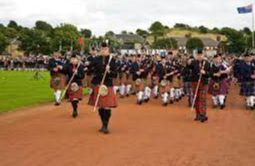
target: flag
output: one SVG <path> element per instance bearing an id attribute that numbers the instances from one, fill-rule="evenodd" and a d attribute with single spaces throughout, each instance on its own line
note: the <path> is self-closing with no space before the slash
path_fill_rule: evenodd
<path id="1" fill-rule="evenodd" d="M 253 11 L 253 6 L 251 3 L 250 5 L 242 7 L 238 7 L 237 9 L 239 14 L 243 14 L 250 13 Z"/>

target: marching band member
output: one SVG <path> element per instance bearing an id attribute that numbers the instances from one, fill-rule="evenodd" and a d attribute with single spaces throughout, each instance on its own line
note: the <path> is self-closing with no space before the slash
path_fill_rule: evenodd
<path id="1" fill-rule="evenodd" d="M 211 79 L 209 83 L 209 88 L 208 93 L 212 95 L 213 107 L 218 107 L 219 105 L 222 110 L 225 106 L 225 100 L 227 93 L 228 89 L 228 85 L 227 80 L 228 74 L 227 66 L 222 63 L 222 61 L 221 56 L 217 55 L 215 55 L 213 59 L 213 63 L 211 67 Z"/>
<path id="2" fill-rule="evenodd" d="M 54 88 L 55 104 L 56 106 L 60 105 L 61 95 L 62 91 L 65 87 L 65 76 L 63 72 L 64 63 L 61 60 L 61 54 L 58 52 L 54 52 L 53 56 L 54 57 L 49 60 L 48 68 L 50 72 L 51 78 L 50 82 L 50 86 L 53 90 Z"/>
<path id="3" fill-rule="evenodd" d="M 188 98 L 188 104 L 190 108 L 192 106 L 193 96 L 192 86 L 191 79 L 192 76 L 190 75 L 192 74 L 190 69 L 189 66 L 192 62 L 194 59 L 193 57 L 189 57 L 184 63 L 185 63 L 181 74 L 182 74 L 182 76 L 184 84 L 184 91 Z"/>
<path id="4" fill-rule="evenodd" d="M 245 97 L 246 99 L 246 108 L 249 109 L 253 110 L 255 105 L 253 104 L 255 104 L 254 99 L 255 101 L 255 75 L 254 70 L 255 72 L 255 67 L 253 63 L 252 62 L 252 58 L 250 54 L 245 54 L 244 56 L 244 60 L 240 65 L 239 69 L 240 73 L 240 78 L 239 78 L 241 82 L 240 95 Z"/>
<path id="5" fill-rule="evenodd" d="M 109 49 L 107 43 L 103 42 L 101 48 L 100 55 L 95 58 L 97 59 L 94 60 L 92 65 L 94 69 L 92 70 L 94 71 L 92 81 L 93 87 L 93 91 L 89 99 L 89 105 L 95 106 L 99 108 L 99 115 L 101 119 L 102 124 L 102 128 L 99 131 L 105 134 L 109 134 L 108 126 L 111 115 L 111 108 L 113 108 L 117 107 L 117 100 L 115 92 L 114 94 L 113 83 L 113 78 L 116 77 L 116 68 L 115 59 L 113 59 L 110 55 Z M 103 80 L 104 81 L 102 86 L 101 84 Z"/>
<path id="6" fill-rule="evenodd" d="M 142 64 L 141 55 L 137 55 L 137 57 L 133 59 L 133 64 L 132 62 L 131 68 L 132 78 L 135 83 L 135 90 L 137 98 L 137 104 L 141 105 L 143 103 L 144 89 L 144 82 L 143 77 L 144 79 L 144 74 L 145 70 L 143 68 Z"/>
<path id="7" fill-rule="evenodd" d="M 92 88 L 93 88 L 91 84 L 93 71 L 92 72 L 93 67 L 92 65 L 97 55 L 97 51 L 95 47 L 92 47 L 90 54 L 90 56 L 88 56 L 87 61 L 85 63 L 85 67 L 86 75 L 85 80 L 86 78 L 86 87 L 89 88 L 90 93 L 92 92 Z"/>
<path id="8" fill-rule="evenodd" d="M 70 58 L 70 63 L 66 65 L 65 70 L 66 73 L 68 77 L 69 86 L 68 89 L 68 93 L 69 101 L 71 102 L 73 110 L 72 116 L 75 118 L 78 116 L 78 104 L 81 99 L 82 101 L 83 93 L 83 85 L 82 80 L 84 79 L 85 75 L 84 70 L 84 66 L 80 60 L 75 56 L 77 55 L 73 55 L 71 59 Z"/>
<path id="9" fill-rule="evenodd" d="M 210 66 L 209 62 L 206 61 L 203 52 L 200 50 L 199 50 L 197 55 L 196 60 L 193 61 L 190 66 L 189 66 L 192 72 L 192 84 L 194 97 L 193 101 L 193 103 L 195 99 L 195 104 L 196 116 L 195 121 L 201 121 L 202 123 L 208 120 L 208 118 L 206 115 L 206 99 L 208 80 L 210 72 Z"/>

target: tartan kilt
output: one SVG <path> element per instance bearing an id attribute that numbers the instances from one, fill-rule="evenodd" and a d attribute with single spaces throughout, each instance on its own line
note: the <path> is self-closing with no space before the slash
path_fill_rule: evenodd
<path id="1" fill-rule="evenodd" d="M 148 76 L 146 79 L 146 86 L 151 87 L 152 87 L 153 84 L 151 83 L 153 82 L 151 76 Z"/>
<path id="2" fill-rule="evenodd" d="M 253 81 L 251 82 L 243 82 L 241 83 L 240 94 L 242 96 L 255 96 L 255 82 Z"/>
<path id="3" fill-rule="evenodd" d="M 184 89 L 184 93 L 190 96 L 191 95 L 193 94 L 192 87 L 192 83 L 190 82 L 184 82 L 184 87 L 183 85 Z"/>
<path id="4" fill-rule="evenodd" d="M 115 78 L 114 76 L 113 81 L 113 85 L 115 86 L 119 86 L 120 84 L 119 80 L 119 76 L 118 76 Z M 119 75 L 119 74 L 118 73 L 118 75 Z"/>
<path id="5" fill-rule="evenodd" d="M 214 84 L 217 83 L 213 80 L 210 80 L 208 89 L 208 93 L 214 96 L 221 95 L 227 95 L 229 85 L 228 84 L 227 80 L 225 79 L 219 82 L 219 88 L 218 90 L 214 88 Z"/>
<path id="6" fill-rule="evenodd" d="M 206 101 L 207 87 L 208 86 L 204 85 L 203 84 L 201 81 L 199 88 L 198 87 L 198 92 L 196 98 L 194 106 L 196 110 L 196 112 L 203 113 L 207 112 L 206 111 Z M 196 88 L 198 84 L 198 82 L 193 82 L 192 85 L 193 92 L 194 96 L 196 92 Z"/>
<path id="7" fill-rule="evenodd" d="M 123 84 L 125 84 L 126 86 L 127 80 L 127 75 L 124 73 L 120 73 L 119 77 L 120 85 Z"/>
<path id="8" fill-rule="evenodd" d="M 172 84 L 174 88 L 179 88 L 180 86 L 180 82 L 177 76 L 175 75 L 174 74 Z"/>
<path id="9" fill-rule="evenodd" d="M 146 85 L 145 80 L 143 79 L 141 79 L 141 83 L 140 84 L 136 84 L 136 81 L 134 81 L 135 88 L 136 92 L 141 91 L 143 91 Z"/>
<path id="10" fill-rule="evenodd" d="M 126 72 L 125 76 L 126 74 L 127 83 L 126 81 L 127 85 L 132 85 L 132 81 L 133 83 L 131 74 L 127 74 Z"/>
<path id="11" fill-rule="evenodd" d="M 97 107 L 102 108 L 113 108 L 117 107 L 117 97 L 114 92 L 113 87 L 107 87 L 108 89 L 108 94 L 105 96 L 100 96 L 98 102 Z M 89 98 L 89 102 L 88 104 L 92 106 L 96 105 L 95 104 L 99 89 L 99 86 L 95 86 L 93 89 L 93 91 Z"/>
<path id="12" fill-rule="evenodd" d="M 83 94 L 83 87 L 81 86 L 79 86 L 79 88 L 76 92 L 72 91 L 70 87 L 69 86 L 68 93 L 69 101 L 78 100 L 82 100 Z"/>
<path id="13" fill-rule="evenodd" d="M 169 80 L 167 80 L 167 82 L 166 86 L 162 86 L 161 83 L 159 87 L 160 94 L 164 94 L 165 92 L 169 92 L 171 88 L 171 84 Z"/>
<path id="14" fill-rule="evenodd" d="M 66 78 L 64 74 L 62 74 L 58 73 L 58 74 L 51 76 L 50 85 L 51 88 L 55 90 L 63 90 L 65 88 L 66 82 Z M 59 81 L 56 81 L 57 80 Z"/>
<path id="15" fill-rule="evenodd" d="M 91 87 L 92 75 L 86 75 L 85 80 L 85 85 L 83 86 L 90 88 Z"/>

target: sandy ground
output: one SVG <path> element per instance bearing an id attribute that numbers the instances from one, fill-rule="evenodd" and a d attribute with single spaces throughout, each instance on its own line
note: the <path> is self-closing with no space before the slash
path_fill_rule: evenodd
<path id="1" fill-rule="evenodd" d="M 0 166 L 255 166 L 255 112 L 247 111 L 243 109 L 243 99 L 237 95 L 237 90 L 232 89 L 231 93 L 228 99 L 227 106 L 224 111 L 209 109 L 209 121 L 204 124 L 193 121 L 193 115 L 187 105 L 186 98 L 178 103 L 167 107 L 162 107 L 158 100 L 153 100 L 142 106 L 135 105 L 135 97 L 132 97 L 119 100 L 119 107 L 113 111 L 110 127 L 111 134 L 107 135 L 102 135 L 97 130 L 101 127 L 99 119 L 96 113 L 91 112 L 92 108 L 86 105 L 87 97 L 79 106 L 80 114 L 77 119 L 71 119 L 71 107 L 69 103 L 64 103 L 58 107 L 51 105 L 46 105 L 19 111 L 0 115 Z"/>

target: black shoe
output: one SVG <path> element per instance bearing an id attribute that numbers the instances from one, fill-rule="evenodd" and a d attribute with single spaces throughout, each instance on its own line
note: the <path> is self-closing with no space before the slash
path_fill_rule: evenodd
<path id="1" fill-rule="evenodd" d="M 225 106 L 224 104 L 220 106 L 221 111 L 222 110 L 226 107 Z"/>
<path id="2" fill-rule="evenodd" d="M 200 120 L 202 124 L 203 123 L 206 122 L 208 119 L 208 117 L 204 115 L 203 115 Z"/>
<path id="3" fill-rule="evenodd" d="M 150 99 L 146 99 L 145 102 L 146 103 L 148 103 Z"/>
<path id="4" fill-rule="evenodd" d="M 78 112 L 77 111 L 73 111 L 72 116 L 74 118 L 76 118 L 78 116 Z"/>
<path id="5" fill-rule="evenodd" d="M 162 105 L 166 107 L 168 104 L 169 103 L 163 103 Z"/>
<path id="6" fill-rule="evenodd" d="M 58 106 L 61 104 L 59 102 L 54 102 L 56 103 L 53 105 Z"/>
<path id="7" fill-rule="evenodd" d="M 138 106 L 139 105 L 142 105 L 142 101 L 137 101 Z"/>
<path id="8" fill-rule="evenodd" d="M 129 94 L 126 94 L 126 97 L 129 97 Z"/>
<path id="9" fill-rule="evenodd" d="M 175 102 L 172 100 L 170 100 L 170 104 L 173 104 Z"/>

